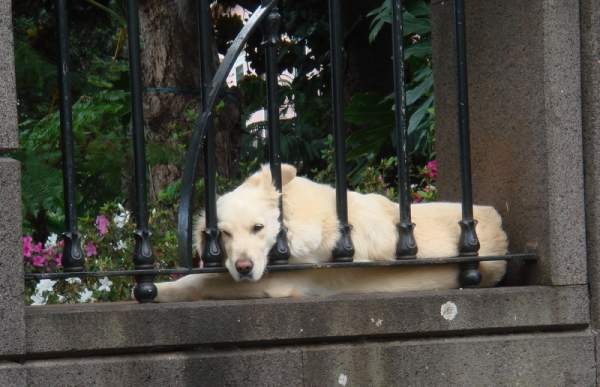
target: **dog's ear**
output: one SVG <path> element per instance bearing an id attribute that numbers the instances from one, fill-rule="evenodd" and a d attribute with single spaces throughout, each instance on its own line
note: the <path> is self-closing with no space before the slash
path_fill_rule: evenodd
<path id="1" fill-rule="evenodd" d="M 269 164 L 265 164 L 259 171 L 255 173 L 246 180 L 244 184 L 251 186 L 258 187 L 262 187 L 269 188 L 273 186 L 271 173 Z M 296 177 L 297 171 L 295 167 L 289 164 L 281 164 L 282 180 L 282 186 L 287 184 Z"/>
<path id="2" fill-rule="evenodd" d="M 253 187 L 268 187 L 271 183 L 271 175 L 270 168 L 268 164 L 264 164 L 259 171 L 247 178 L 244 184 Z"/>
<path id="3" fill-rule="evenodd" d="M 282 178 L 282 185 L 284 186 L 287 184 L 296 177 L 297 173 L 297 169 L 293 166 L 289 164 L 282 164 L 281 166 Z"/>

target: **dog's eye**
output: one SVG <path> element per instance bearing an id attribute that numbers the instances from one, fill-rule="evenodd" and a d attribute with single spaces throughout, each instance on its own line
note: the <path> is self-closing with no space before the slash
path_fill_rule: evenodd
<path id="1" fill-rule="evenodd" d="M 223 235 L 223 236 L 230 237 L 231 237 L 231 235 L 228 231 L 222 230 L 220 230 Z"/>
<path id="2" fill-rule="evenodd" d="M 263 229 L 264 227 L 264 225 L 262 224 L 255 224 L 253 227 L 252 231 L 255 233 L 256 233 Z"/>

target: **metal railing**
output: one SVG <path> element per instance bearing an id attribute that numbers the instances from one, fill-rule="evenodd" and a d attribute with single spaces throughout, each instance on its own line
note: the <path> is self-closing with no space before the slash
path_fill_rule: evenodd
<path id="1" fill-rule="evenodd" d="M 179 252 L 182 269 L 155 269 L 147 213 L 146 183 L 138 9 L 138 0 L 128 0 L 127 17 L 131 82 L 132 128 L 135 171 L 134 177 L 136 201 L 135 214 L 137 225 L 135 233 L 134 270 L 95 272 L 86 271 L 77 222 L 75 203 L 75 172 L 71 115 L 70 76 L 66 0 L 56 0 L 59 48 L 60 113 L 61 119 L 65 215 L 63 273 L 27 273 L 27 279 L 62 278 L 77 276 L 135 276 L 137 282 L 134 292 L 137 301 L 150 302 L 156 297 L 156 288 L 153 282 L 156 275 L 224 272 L 216 209 L 215 128 L 213 120 L 213 110 L 230 71 L 252 33 L 262 26 L 266 58 L 266 68 L 269 156 L 270 167 L 275 188 L 282 191 L 276 48 L 280 33 L 280 17 L 276 0 L 264 0 L 254 12 L 230 46 L 221 64 L 213 74 L 210 41 L 212 27 L 209 14 L 210 0 L 198 0 L 199 47 L 201 63 L 201 111 L 195 126 L 185 160 L 178 220 Z M 536 260 L 534 254 L 512 254 L 500 256 L 478 256 L 479 244 L 473 210 L 471 174 L 464 0 L 454 0 L 455 15 L 458 94 L 458 122 L 459 126 L 462 194 L 462 217 L 460 221 L 459 256 L 416 260 L 417 248 L 411 216 L 405 97 L 402 0 L 392 0 L 393 16 L 392 20 L 395 112 L 395 131 L 397 139 L 399 221 L 396 260 L 371 262 L 353 262 L 354 247 L 351 236 L 352 226 L 348 222 L 347 185 L 345 154 L 345 126 L 343 118 L 342 39 L 341 0 L 329 0 L 331 79 L 336 181 L 336 209 L 340 230 L 340 238 L 333 249 L 331 262 L 315 264 L 288 264 L 289 251 L 280 196 L 280 230 L 269 256 L 268 271 L 278 271 L 323 268 L 390 266 L 422 266 L 455 263 L 460 265 L 459 281 L 462 287 L 476 286 L 480 283 L 479 262 L 499 260 Z M 202 268 L 192 268 L 192 205 L 198 164 L 201 159 L 204 167 L 206 228 L 203 237 Z"/>

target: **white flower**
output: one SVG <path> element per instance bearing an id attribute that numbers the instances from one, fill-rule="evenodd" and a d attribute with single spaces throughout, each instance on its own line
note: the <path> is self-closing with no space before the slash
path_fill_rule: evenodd
<path id="1" fill-rule="evenodd" d="M 120 212 L 118 213 L 114 216 L 113 221 L 115 224 L 117 228 L 123 228 L 129 220 L 130 213 L 120 204 L 118 204 L 118 208 Z"/>
<path id="2" fill-rule="evenodd" d="M 70 284 L 81 284 L 82 282 L 80 278 L 78 277 L 69 277 L 71 278 L 67 278 L 65 281 Z"/>
<path id="3" fill-rule="evenodd" d="M 38 295 L 42 295 L 45 291 L 51 292 L 53 291 L 53 287 L 56 283 L 58 281 L 54 281 L 49 279 L 42 279 L 36 286 L 36 292 Z"/>
<path id="4" fill-rule="evenodd" d="M 105 291 L 109 292 L 113 283 L 108 277 L 105 277 L 99 280 L 100 285 L 98 288 L 99 291 Z"/>
<path id="5" fill-rule="evenodd" d="M 61 295 L 58 295 L 58 299 L 59 303 L 63 303 L 65 300 L 65 296 Z"/>
<path id="6" fill-rule="evenodd" d="M 46 298 L 40 294 L 36 293 L 37 294 L 30 296 L 32 303 L 31 305 L 45 305 L 47 302 Z"/>
<path id="7" fill-rule="evenodd" d="M 47 249 L 51 247 L 56 245 L 58 240 L 58 235 L 54 233 L 52 233 L 48 236 L 45 246 L 46 250 Z"/>
<path id="8" fill-rule="evenodd" d="M 126 248 L 126 244 L 123 240 L 119 240 L 118 242 L 117 240 L 116 246 L 113 248 L 117 251 L 124 250 Z"/>
<path id="9" fill-rule="evenodd" d="M 89 301 L 93 301 L 94 300 L 92 296 L 93 294 L 94 293 L 90 290 L 86 288 L 83 288 L 85 289 L 78 293 L 80 302 L 85 303 Z"/>

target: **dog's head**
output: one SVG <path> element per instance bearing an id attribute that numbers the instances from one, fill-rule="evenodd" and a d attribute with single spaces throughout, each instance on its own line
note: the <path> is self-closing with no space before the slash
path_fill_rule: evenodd
<path id="1" fill-rule="evenodd" d="M 217 207 L 218 226 L 221 237 L 221 244 L 225 253 L 224 264 L 233 278 L 237 281 L 242 280 L 258 281 L 263 275 L 268 263 L 268 254 L 275 242 L 280 229 L 278 200 L 280 195 L 276 190 L 273 184 L 269 166 L 265 165 L 262 169 L 251 176 L 241 185 L 234 190 L 218 198 Z M 202 214 L 197 221 L 195 234 L 197 251 L 202 255 L 202 243 L 205 226 L 205 219 Z M 292 165 L 282 164 L 282 185 L 289 183 L 296 175 L 296 170 Z"/>

